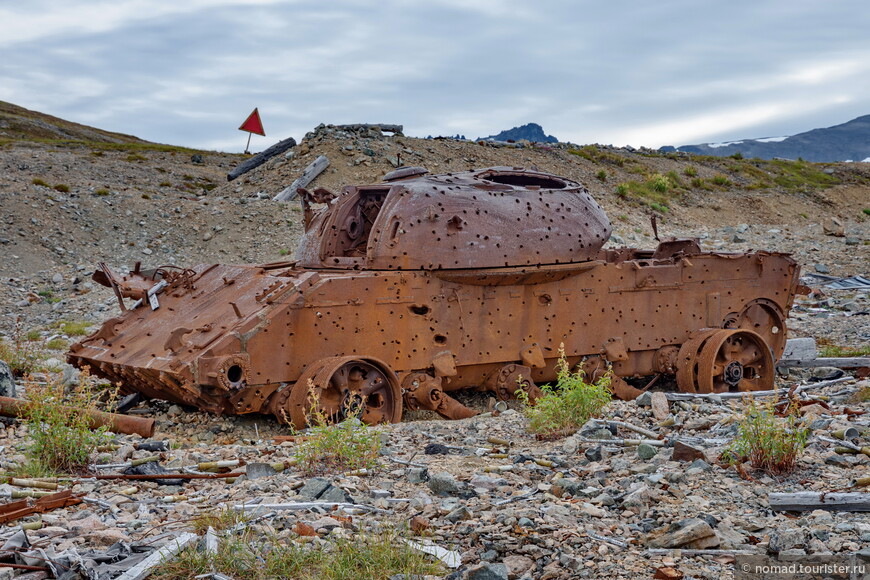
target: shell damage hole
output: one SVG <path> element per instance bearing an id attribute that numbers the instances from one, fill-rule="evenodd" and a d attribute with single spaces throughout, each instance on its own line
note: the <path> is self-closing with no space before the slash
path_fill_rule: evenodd
<path id="1" fill-rule="evenodd" d="M 552 303 L 552 299 L 550 295 L 546 294 L 541 294 L 538 298 L 539 303 L 543 305 L 549 305 Z"/>
<path id="2" fill-rule="evenodd" d="M 227 380 L 231 383 L 235 384 L 241 382 L 243 375 L 243 369 L 238 365 L 233 365 L 228 368 L 226 372 Z"/>
<path id="3" fill-rule="evenodd" d="M 423 316 L 429 313 L 431 309 L 426 305 L 413 305 L 409 307 L 409 308 L 412 313 Z"/>
<path id="4" fill-rule="evenodd" d="M 447 343 L 447 338 L 445 335 L 437 334 L 434 337 L 434 341 L 436 344 L 443 345 Z"/>

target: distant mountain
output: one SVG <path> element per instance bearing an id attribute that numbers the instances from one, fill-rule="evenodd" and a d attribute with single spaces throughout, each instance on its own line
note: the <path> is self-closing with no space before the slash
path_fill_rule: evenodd
<path id="1" fill-rule="evenodd" d="M 548 143 L 555 143 L 559 142 L 557 138 L 551 135 L 546 135 L 541 126 L 535 123 L 528 124 L 503 131 L 495 135 L 478 139 L 478 141 L 482 140 L 495 141 L 513 141 L 526 140 L 531 142 Z"/>
<path id="2" fill-rule="evenodd" d="M 665 152 L 677 150 L 690 153 L 719 156 L 730 156 L 739 152 L 744 158 L 758 157 L 764 159 L 771 159 L 776 157 L 792 159 L 800 158 L 812 162 L 863 161 L 870 159 L 870 114 L 833 127 L 816 129 L 792 136 L 751 139 L 722 143 L 710 143 L 695 145 L 686 145 L 675 148 L 671 146 L 661 147 L 661 151 Z"/>
<path id="3" fill-rule="evenodd" d="M 107 131 L 68 121 L 42 113 L 30 110 L 4 101 L 0 101 L 0 140 L 21 141 L 71 141 L 117 143 L 148 143 L 136 137 Z"/>

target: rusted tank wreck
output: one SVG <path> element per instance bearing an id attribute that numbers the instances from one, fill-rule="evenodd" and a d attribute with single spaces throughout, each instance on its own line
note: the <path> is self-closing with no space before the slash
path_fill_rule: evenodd
<path id="1" fill-rule="evenodd" d="M 772 387 L 775 362 L 784 349 L 787 317 L 798 283 L 799 266 L 788 255 L 768 252 L 703 253 L 695 239 L 669 239 L 652 249 L 602 249 L 612 230 L 606 215 L 581 184 L 548 173 L 505 167 L 429 176 L 423 168 L 402 168 L 387 175 L 381 184 L 345 187 L 338 196 L 326 190 L 301 191 L 306 229 L 295 261 L 260 265 L 203 265 L 183 270 L 166 267 L 119 276 L 103 264 L 94 279 L 114 289 L 123 312 L 69 350 L 69 361 L 120 384 L 122 389 L 226 414 L 267 413 L 302 428 L 312 400 L 328 416 L 338 420 L 350 409 L 368 423 L 400 421 L 404 409 L 429 409 L 451 419 L 475 414 L 448 394 L 464 388 L 488 390 L 503 399 L 513 396 L 519 384 L 534 398 L 538 384 L 554 379 L 559 346 L 593 378 L 612 366 L 617 397 L 636 397 L 635 378 L 672 375 L 683 392 L 752 391 Z"/>

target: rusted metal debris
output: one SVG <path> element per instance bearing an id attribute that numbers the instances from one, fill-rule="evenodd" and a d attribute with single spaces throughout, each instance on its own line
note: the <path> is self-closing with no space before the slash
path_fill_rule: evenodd
<path id="1" fill-rule="evenodd" d="M 126 434 L 137 434 L 145 438 L 153 436 L 156 421 L 152 418 L 137 417 L 91 410 L 71 409 L 77 412 L 85 412 L 89 417 L 89 429 L 96 429 L 105 426 L 112 432 Z M 10 417 L 26 417 L 28 401 L 6 397 L 0 397 L 0 415 Z"/>
<path id="2" fill-rule="evenodd" d="M 665 239 L 654 249 L 603 249 L 612 229 L 606 215 L 581 184 L 547 173 L 507 167 L 431 176 L 422 167 L 403 168 L 386 175 L 382 184 L 346 187 L 339 193 L 301 190 L 306 230 L 295 261 L 251 266 L 211 264 L 183 270 L 165 267 L 118 276 L 103 264 L 94 279 L 114 289 L 124 312 L 70 349 L 69 362 L 122 385 L 123 389 L 223 414 L 266 413 L 302 428 L 312 405 L 333 421 L 357 411 L 365 423 L 398 422 L 404 409 L 429 409 L 452 419 L 475 414 L 449 394 L 462 389 L 485 390 L 504 400 L 521 388 L 533 399 L 540 393 L 536 385 L 553 379 L 561 344 L 571 365 L 578 364 L 593 380 L 612 369 L 614 394 L 629 399 L 641 392 L 629 383 L 651 386 L 650 377 L 671 376 L 684 393 L 738 392 L 770 389 L 786 337 L 785 321 L 798 285 L 799 266 L 788 255 L 761 251 L 746 253 L 703 252 L 694 239 Z M 137 300 L 135 307 L 124 307 L 125 298 Z"/>
<path id="3" fill-rule="evenodd" d="M 38 513 L 42 513 L 82 503 L 83 494 L 74 494 L 69 490 L 59 492 L 42 497 L 35 500 L 27 499 L 23 499 L 0 505 L 0 525 L 26 516 Z"/>

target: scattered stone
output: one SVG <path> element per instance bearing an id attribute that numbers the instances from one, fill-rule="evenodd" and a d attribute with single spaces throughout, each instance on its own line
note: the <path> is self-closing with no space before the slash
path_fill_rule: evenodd
<path id="1" fill-rule="evenodd" d="M 635 404 L 640 407 L 650 407 L 652 403 L 652 395 L 648 390 L 634 399 Z"/>
<path id="2" fill-rule="evenodd" d="M 428 485 L 433 494 L 440 496 L 449 496 L 458 495 L 462 488 L 453 475 L 447 472 L 440 472 L 431 476 L 428 482 Z"/>
<path id="3" fill-rule="evenodd" d="M 653 446 L 646 443 L 641 443 L 637 448 L 637 454 L 641 459 L 646 460 L 652 459 L 657 453 L 657 448 Z"/>
<path id="4" fill-rule="evenodd" d="M 13 374 L 7 363 L 0 361 L 0 396 L 11 397 L 16 397 L 16 386 Z"/>
<path id="5" fill-rule="evenodd" d="M 660 391 L 657 391 L 651 394 L 651 404 L 653 415 L 657 421 L 664 421 L 670 414 L 670 409 L 666 394 Z"/>
<path id="6" fill-rule="evenodd" d="M 829 217 L 823 221 L 823 230 L 826 236 L 845 237 L 845 228 L 842 222 L 837 217 Z"/>
<path id="7" fill-rule="evenodd" d="M 507 556 L 503 559 L 503 563 L 507 568 L 509 578 L 519 578 L 531 570 L 535 564 L 534 560 L 525 556 L 512 554 Z"/>
<path id="8" fill-rule="evenodd" d="M 671 459 L 674 461 L 688 461 L 705 460 L 706 457 L 702 449 L 688 445 L 677 440 L 674 444 Z"/>
<path id="9" fill-rule="evenodd" d="M 254 480 L 272 476 L 278 473 L 270 464 L 255 462 L 246 465 L 246 477 L 251 480 Z"/>
<path id="10" fill-rule="evenodd" d="M 484 563 L 469 569 L 466 576 L 467 580 L 509 580 L 509 575 L 507 566 L 503 563 Z"/>
<path id="11" fill-rule="evenodd" d="M 708 522 L 698 518 L 690 518 L 653 531 L 646 536 L 645 545 L 650 548 L 672 548 L 707 549 L 717 547 L 720 542 L 715 532 Z"/>

